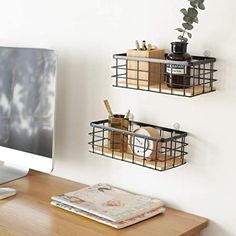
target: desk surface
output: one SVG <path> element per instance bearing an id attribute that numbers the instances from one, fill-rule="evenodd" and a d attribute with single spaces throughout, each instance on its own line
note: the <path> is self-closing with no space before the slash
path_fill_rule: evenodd
<path id="1" fill-rule="evenodd" d="M 12 187 L 17 189 L 17 195 L 7 199 L 0 201 L 0 236 L 75 236 L 79 235 L 92 236 L 165 236 L 195 236 L 199 235 L 201 230 L 207 227 L 207 219 L 180 211 L 168 208 L 165 213 L 124 229 L 118 230 L 112 228 L 77 215 L 52 206 L 50 204 L 50 196 L 56 195 L 71 191 L 76 190 L 84 186 L 84 185 L 60 178 L 37 172 L 31 171 L 27 177 L 17 180 L 1 186 L 5 186 Z"/>

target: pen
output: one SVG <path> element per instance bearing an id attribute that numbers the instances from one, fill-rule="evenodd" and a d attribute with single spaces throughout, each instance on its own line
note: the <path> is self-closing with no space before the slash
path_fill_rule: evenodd
<path id="1" fill-rule="evenodd" d="M 110 116 L 113 116 L 113 114 L 108 100 L 106 99 L 105 101 L 104 99 L 104 103 L 107 110 Z"/>
<path id="2" fill-rule="evenodd" d="M 130 110 L 128 110 L 127 113 L 126 113 L 124 118 L 129 118 L 130 112 Z"/>
<path id="3" fill-rule="evenodd" d="M 142 50 L 145 50 L 143 51 L 147 50 L 146 43 L 146 41 L 144 39 L 142 42 Z"/>
<path id="4" fill-rule="evenodd" d="M 140 46 L 138 40 L 136 40 L 136 50 L 140 50 Z"/>

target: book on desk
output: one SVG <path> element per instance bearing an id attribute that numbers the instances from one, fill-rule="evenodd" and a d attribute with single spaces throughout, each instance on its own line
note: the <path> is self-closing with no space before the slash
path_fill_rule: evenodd
<path id="1" fill-rule="evenodd" d="M 83 188 L 79 190 L 51 197 L 51 204 L 55 206 L 91 219 L 118 229 L 123 228 L 147 219 L 156 215 L 164 212 L 165 210 L 163 202 L 159 199 L 145 196 L 128 192 L 124 190 L 119 189 L 107 184 L 99 184 L 92 186 Z"/>

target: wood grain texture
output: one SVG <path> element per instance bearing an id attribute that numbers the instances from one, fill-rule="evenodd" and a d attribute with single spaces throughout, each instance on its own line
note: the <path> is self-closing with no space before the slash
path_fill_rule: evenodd
<path id="1" fill-rule="evenodd" d="M 86 236 L 173 236 L 189 236 L 198 235 L 201 230 L 207 227 L 207 219 L 173 209 L 168 208 L 165 213 L 124 229 L 118 230 L 112 228 L 58 208 L 51 206 L 50 201 L 51 196 L 60 194 L 67 192 L 76 190 L 84 186 L 84 185 L 49 175 L 31 171 L 27 177 L 15 181 L 1 186 L 13 187 L 17 189 L 17 195 L 7 199 L 0 201 L 0 236 L 75 236 L 79 235 Z"/>
<path id="2" fill-rule="evenodd" d="M 153 63 L 137 61 L 132 61 L 128 60 L 128 84 L 139 86 L 146 86 L 151 85 L 158 84 L 164 80 L 164 73 L 165 67 L 163 64 L 157 63 Z M 159 59 L 165 59 L 165 51 L 162 49 L 155 49 L 148 51 L 149 50 L 144 51 L 130 50 L 127 51 L 127 56 L 134 57 L 152 58 Z"/>
<path id="3" fill-rule="evenodd" d="M 108 131 L 108 148 L 111 150 L 116 150 L 120 152 L 125 152 L 127 151 L 128 135 L 124 135 L 122 132 L 112 131 Z M 112 116 L 109 116 L 109 127 L 112 127 L 117 129 L 122 130 L 128 131 L 129 127 L 129 122 L 128 118 L 124 118 L 124 115 L 116 115 Z"/>
<path id="4" fill-rule="evenodd" d="M 124 88 L 131 88 L 136 89 L 145 90 L 153 92 L 163 93 L 170 94 L 178 95 L 190 97 L 213 91 L 216 89 L 209 86 L 197 85 L 196 84 L 193 91 L 193 87 L 187 88 L 186 88 L 184 93 L 184 89 L 170 88 L 167 86 L 166 82 L 159 84 L 150 85 L 149 87 L 146 85 L 140 85 L 138 86 L 135 84 L 126 83 L 126 79 L 120 79 L 119 77 L 118 85 L 119 87 Z"/>
<path id="5" fill-rule="evenodd" d="M 176 157 L 175 159 L 171 156 L 166 156 L 166 164 L 165 161 L 165 155 L 160 154 L 157 161 L 153 160 L 147 160 L 143 161 L 143 158 L 140 157 L 136 155 L 133 155 L 129 149 L 129 153 L 122 153 L 118 151 L 111 151 L 109 148 L 105 147 L 104 148 L 100 147 L 95 147 L 94 150 L 90 148 L 90 151 L 99 154 L 104 155 L 110 157 L 114 159 L 121 160 L 132 163 L 137 164 L 141 166 L 147 167 L 152 169 L 163 170 L 171 168 L 185 164 L 186 162 L 185 160 L 179 157 Z"/>

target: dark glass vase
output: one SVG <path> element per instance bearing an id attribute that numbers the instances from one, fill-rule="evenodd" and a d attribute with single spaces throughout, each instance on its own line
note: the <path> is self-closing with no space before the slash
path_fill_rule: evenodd
<path id="1" fill-rule="evenodd" d="M 167 80 L 167 86 L 173 88 L 181 88 L 181 89 L 190 87 L 190 68 L 189 66 L 173 64 L 167 64 L 166 68 Z M 181 61 L 185 61 L 190 62 L 191 60 L 191 56 L 187 52 L 187 43 L 185 42 L 172 42 L 171 45 L 171 53 L 168 54 L 166 59 L 168 60 Z"/>

